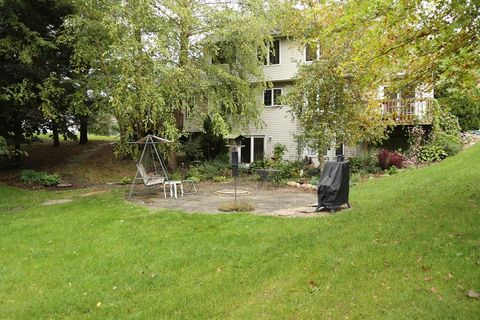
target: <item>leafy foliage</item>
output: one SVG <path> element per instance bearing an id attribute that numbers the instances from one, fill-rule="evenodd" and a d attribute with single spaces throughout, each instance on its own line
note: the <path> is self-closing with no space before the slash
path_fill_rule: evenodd
<path id="1" fill-rule="evenodd" d="M 183 130 L 183 113 L 195 114 L 194 123 L 200 126 L 206 118 L 211 118 L 214 134 L 226 133 L 235 124 L 241 127 L 258 122 L 260 109 L 254 97 L 265 87 L 256 49 L 265 47 L 264 41 L 270 37 L 270 26 L 266 18 L 262 0 L 248 0 L 232 7 L 227 0 L 214 4 L 201 1 L 182 1 L 178 0 L 154 1 L 132 0 L 126 1 L 75 1 L 78 13 L 70 18 L 67 24 L 68 31 L 64 40 L 73 44 L 75 66 L 94 97 L 106 97 L 110 111 L 117 119 L 121 136 L 119 151 L 129 152 L 126 142 L 131 136 L 136 137 L 152 132 L 178 142 Z M 228 44 L 225 64 L 209 63 L 220 49 L 221 44 Z M 173 144 L 168 147 L 175 150 L 180 146 Z M 253 77 L 259 81 L 251 83 Z"/>
<path id="2" fill-rule="evenodd" d="M 229 163 L 224 161 L 216 160 L 211 161 L 207 161 L 189 168 L 187 174 L 188 179 L 196 181 L 216 180 L 215 179 L 224 181 L 227 177 L 231 176 L 231 168 Z M 220 176 L 223 178 L 218 178 Z"/>
<path id="3" fill-rule="evenodd" d="M 431 136 L 429 142 L 431 145 L 439 147 L 443 149 L 447 155 L 453 155 L 459 152 L 462 148 L 462 144 L 460 134 L 460 126 L 458 122 L 458 118 L 447 110 L 441 107 L 437 104 L 434 110 L 434 114 L 433 119 Z"/>
<path id="4" fill-rule="evenodd" d="M 278 143 L 277 142 L 274 146 L 273 155 L 273 159 L 276 161 L 281 161 L 287 150 L 286 146 L 282 144 Z"/>
<path id="5" fill-rule="evenodd" d="M 27 184 L 36 183 L 41 184 L 45 186 L 55 186 L 59 184 L 60 182 L 60 176 L 57 174 L 50 174 L 43 172 L 37 172 L 33 170 L 22 170 L 21 174 L 20 175 L 20 181 L 24 183 L 29 183 Z"/>
<path id="6" fill-rule="evenodd" d="M 292 112 L 298 120 L 302 129 L 301 140 L 317 150 L 323 150 L 331 146 L 332 141 L 354 144 L 363 141 L 377 141 L 385 137 L 385 129 L 390 122 L 382 118 L 377 106 L 369 92 L 360 82 L 357 74 L 345 74 L 341 67 L 341 55 L 325 56 L 312 63 L 301 67 L 292 89 L 286 96 L 286 102 L 292 108 Z"/>
<path id="7" fill-rule="evenodd" d="M 372 174 L 377 173 L 381 171 L 378 160 L 378 151 L 373 150 L 353 158 L 349 158 L 350 165 L 350 169 L 352 173 L 367 174 Z"/>
<path id="8" fill-rule="evenodd" d="M 377 156 L 378 158 L 378 162 L 379 166 L 382 170 L 386 170 L 392 168 L 390 167 L 394 166 L 398 168 L 402 168 L 404 166 L 405 158 L 400 152 L 396 151 L 390 151 L 386 149 L 380 149 Z"/>
<path id="9" fill-rule="evenodd" d="M 70 49 L 58 42 L 58 38 L 64 18 L 71 13 L 73 9 L 69 1 L 65 0 L 30 1 L 21 0 L 17 1 L 0 1 L 0 135 L 4 137 L 9 145 L 14 145 L 15 149 L 19 149 L 21 144 L 28 138 L 47 129 L 56 129 L 63 132 L 69 128 L 65 123 L 69 119 L 60 114 L 65 109 L 66 93 L 65 85 L 60 83 L 60 79 L 65 80 L 69 72 L 69 63 Z"/>
<path id="10" fill-rule="evenodd" d="M 421 161 L 432 162 L 436 161 L 440 161 L 447 157 L 448 155 L 447 153 L 442 147 L 434 145 L 426 145 L 421 148 L 419 152 L 419 156 L 418 156 Z"/>

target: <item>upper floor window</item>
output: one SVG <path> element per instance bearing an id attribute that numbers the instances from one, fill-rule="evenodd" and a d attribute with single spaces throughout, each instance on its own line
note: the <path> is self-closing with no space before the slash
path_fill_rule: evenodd
<path id="1" fill-rule="evenodd" d="M 280 98 L 282 93 L 282 89 L 280 88 L 275 88 L 271 89 L 266 89 L 264 92 L 264 105 L 267 106 L 280 106 Z"/>
<path id="2" fill-rule="evenodd" d="M 309 44 L 307 43 L 305 47 L 305 61 L 310 62 L 318 59 L 320 55 L 320 49 L 318 44 Z"/>
<path id="3" fill-rule="evenodd" d="M 267 46 L 269 47 L 268 54 L 264 62 L 265 65 L 273 65 L 280 64 L 280 41 L 281 40 L 277 39 L 271 43 Z"/>

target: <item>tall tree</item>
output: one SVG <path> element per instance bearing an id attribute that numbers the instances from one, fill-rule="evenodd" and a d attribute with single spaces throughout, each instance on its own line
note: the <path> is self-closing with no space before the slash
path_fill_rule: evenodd
<path id="1" fill-rule="evenodd" d="M 0 4 L 0 134 L 4 137 L 18 149 L 25 138 L 37 133 L 50 124 L 56 129 L 56 122 L 55 113 L 50 113 L 51 118 L 46 118 L 45 110 L 53 111 L 53 105 L 47 106 L 47 91 L 53 94 L 52 79 L 62 77 L 65 72 L 64 66 L 68 64 L 68 51 L 62 49 L 57 46 L 56 41 L 60 28 L 66 15 L 71 13 L 72 8 L 67 0 L 48 0 L 40 1 L 4 0 Z"/>
<path id="2" fill-rule="evenodd" d="M 94 91 L 94 95 L 108 97 L 108 107 L 116 118 L 120 127 L 122 148 L 129 137 L 142 135 L 151 130 L 176 142 L 182 134 L 183 111 L 188 110 L 200 125 L 207 117 L 211 119 L 215 132 L 227 133 L 232 124 L 245 125 L 258 119 L 260 109 L 255 99 L 256 94 L 264 85 L 256 48 L 263 50 L 264 42 L 270 35 L 270 26 L 267 22 L 263 1 L 252 0 L 235 2 L 229 1 L 219 1 L 212 3 L 201 0 L 167 0 L 89 1 L 77 2 L 79 14 L 72 16 L 66 24 L 70 31 L 66 38 L 75 43 L 75 60 L 79 72 L 85 74 L 86 86 Z M 211 63 L 212 58 L 219 54 L 223 56 L 222 64 Z M 253 78 L 259 81 L 252 83 Z"/>
<path id="3" fill-rule="evenodd" d="M 299 116 L 306 117 L 308 109 L 318 116 L 305 118 L 304 128 L 314 127 L 315 121 L 321 121 L 325 116 L 323 108 L 310 110 L 308 106 L 313 106 L 324 100 L 324 107 L 332 107 L 331 103 L 335 104 L 336 113 L 342 116 L 342 109 L 338 97 L 345 93 L 343 89 L 339 91 L 333 88 L 334 80 L 329 86 L 323 82 L 331 76 L 334 69 L 340 84 L 349 79 L 347 83 L 354 84 L 365 93 L 373 93 L 380 84 L 388 83 L 391 87 L 400 89 L 404 87 L 429 84 L 439 87 L 449 88 L 450 92 L 475 98 L 474 90 L 478 90 L 480 57 L 480 5 L 478 1 L 450 0 L 405 0 L 401 1 L 379 0 L 322 0 L 320 1 L 285 1 L 278 12 L 283 18 L 282 31 L 299 39 L 304 43 L 312 45 L 320 44 L 321 52 L 320 64 L 314 62 L 311 66 L 307 66 L 300 74 L 297 84 L 298 88 L 307 86 L 316 87 L 323 96 L 319 99 L 314 95 L 309 98 L 306 107 L 299 102 L 300 94 L 294 90 L 291 102 L 297 105 L 296 111 Z M 382 126 L 360 125 L 356 128 L 372 128 L 371 137 L 381 137 Z M 325 132 L 335 132 L 337 137 L 340 133 L 337 124 L 320 122 L 329 129 Z M 333 69 L 324 69 L 325 73 L 315 71 L 327 62 Z M 364 103 L 362 109 L 369 115 L 373 114 L 369 108 L 369 103 Z M 359 99 L 355 102 L 343 103 L 343 108 L 355 106 Z M 370 116 L 365 116 L 366 123 L 374 124 Z M 313 133 L 319 146 L 320 135 Z M 351 131 L 347 134 L 354 137 L 356 133 Z M 354 120 L 353 114 L 345 119 Z M 334 88 L 345 88 L 341 85 Z"/>

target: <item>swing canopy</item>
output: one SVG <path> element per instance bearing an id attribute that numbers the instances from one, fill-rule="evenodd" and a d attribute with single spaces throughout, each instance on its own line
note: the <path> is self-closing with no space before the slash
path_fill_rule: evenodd
<path id="1" fill-rule="evenodd" d="M 159 143 L 172 143 L 173 141 L 150 134 L 148 134 L 148 135 L 136 141 L 130 143 L 136 144 L 140 144 Z"/>

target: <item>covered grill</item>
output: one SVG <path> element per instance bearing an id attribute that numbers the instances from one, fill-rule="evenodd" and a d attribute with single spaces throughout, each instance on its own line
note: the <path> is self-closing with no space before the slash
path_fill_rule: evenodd
<path id="1" fill-rule="evenodd" d="M 349 161 L 339 161 L 337 162 L 327 162 L 321 174 L 321 175 L 317 190 L 318 200 L 316 211 L 319 211 L 323 209 L 328 209 L 333 212 L 345 204 L 350 208 L 349 199 Z"/>

